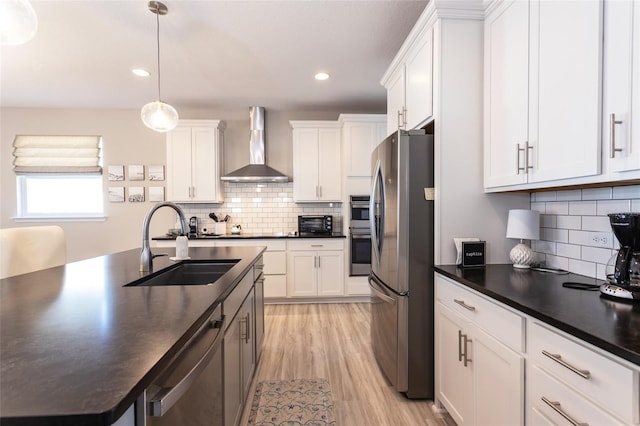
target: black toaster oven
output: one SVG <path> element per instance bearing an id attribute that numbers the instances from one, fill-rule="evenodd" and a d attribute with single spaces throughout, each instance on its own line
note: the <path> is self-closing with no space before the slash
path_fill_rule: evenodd
<path id="1" fill-rule="evenodd" d="M 298 218 L 298 234 L 302 236 L 307 235 L 317 235 L 332 234 L 333 230 L 333 217 L 330 215 L 300 215 Z"/>

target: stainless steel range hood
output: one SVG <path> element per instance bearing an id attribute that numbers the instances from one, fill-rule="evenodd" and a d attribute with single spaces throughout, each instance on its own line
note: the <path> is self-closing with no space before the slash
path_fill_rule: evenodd
<path id="1" fill-rule="evenodd" d="M 250 108 L 250 164 L 249 164 L 226 175 L 221 178 L 223 181 L 251 183 L 254 182 L 288 182 L 289 178 L 285 175 L 270 167 L 265 164 L 265 108 L 256 106 Z"/>

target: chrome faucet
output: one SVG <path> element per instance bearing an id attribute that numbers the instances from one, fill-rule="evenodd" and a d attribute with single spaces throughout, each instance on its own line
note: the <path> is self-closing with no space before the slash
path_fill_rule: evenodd
<path id="1" fill-rule="evenodd" d="M 146 272 L 152 270 L 152 259 L 155 257 L 161 255 L 152 255 L 150 248 L 149 233 L 150 222 L 153 215 L 158 209 L 165 206 L 173 208 L 177 213 L 180 219 L 182 235 L 187 235 L 187 224 L 183 210 L 176 204 L 169 202 L 162 202 L 153 206 L 144 219 L 142 231 L 142 249 L 140 257 L 140 272 Z"/>

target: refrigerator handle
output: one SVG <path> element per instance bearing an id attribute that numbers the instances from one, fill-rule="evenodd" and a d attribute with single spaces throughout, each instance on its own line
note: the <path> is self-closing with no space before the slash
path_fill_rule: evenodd
<path id="1" fill-rule="evenodd" d="M 382 173 L 380 161 L 377 161 L 374 172 L 369 205 L 369 213 L 370 229 L 372 240 L 372 248 L 379 259 L 382 249 L 384 232 L 384 217 L 380 218 L 376 215 L 376 193 L 379 192 L 381 196 L 379 201 L 380 205 L 378 210 L 384 215 L 385 206 L 384 203 L 384 179 L 381 178 Z M 376 223 L 379 219 L 379 228 L 376 227 Z"/>
<path id="2" fill-rule="evenodd" d="M 370 275 L 369 274 L 368 279 L 370 288 L 376 297 L 380 298 L 382 300 L 387 303 L 395 304 L 396 300 L 392 297 L 388 296 L 380 285 L 375 278 Z"/>

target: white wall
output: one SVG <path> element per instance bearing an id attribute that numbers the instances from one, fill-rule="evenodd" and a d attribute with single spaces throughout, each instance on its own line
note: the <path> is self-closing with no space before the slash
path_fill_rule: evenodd
<path id="1" fill-rule="evenodd" d="M 16 214 L 16 190 L 15 175 L 12 169 L 12 144 L 16 134 L 97 134 L 103 136 L 103 165 L 161 164 L 166 165 L 165 135 L 154 132 L 144 127 L 140 119 L 139 110 L 45 109 L 1 108 L 0 113 L 0 228 L 43 224 L 43 222 L 16 222 L 13 218 Z M 108 203 L 105 192 L 110 184 L 104 177 L 106 221 L 68 222 L 53 222 L 63 227 L 67 236 L 68 261 L 73 261 L 140 247 L 142 221 L 153 203 Z M 266 110 L 267 145 L 267 163 L 291 177 L 292 171 L 292 135 L 288 120 L 336 120 L 340 112 L 295 112 Z M 248 163 L 249 159 L 249 106 L 245 109 L 229 110 L 179 110 L 181 118 L 205 119 L 220 119 L 227 123 L 225 134 L 225 172 L 231 171 Z M 162 234 L 176 222 L 172 209 L 160 209 L 154 217 L 151 226 L 151 235 Z M 112 186 L 156 186 L 162 183 L 134 182 L 126 181 Z"/>
<path id="2" fill-rule="evenodd" d="M 529 208 L 529 193 L 485 194 L 483 186 L 483 139 L 482 106 L 483 22 L 451 19 L 442 19 L 436 23 L 434 34 L 434 108 L 435 130 L 435 176 L 436 198 L 435 203 L 436 237 L 435 264 L 455 264 L 456 254 L 453 237 L 478 237 L 486 242 L 486 263 L 508 263 L 511 241 L 506 239 L 506 225 L 509 208 Z"/>

